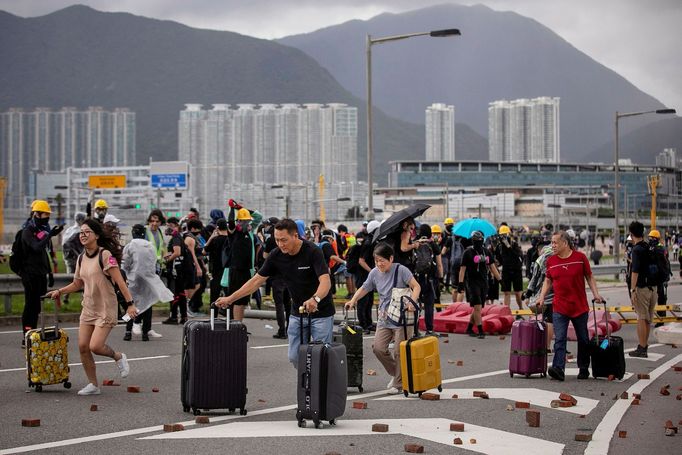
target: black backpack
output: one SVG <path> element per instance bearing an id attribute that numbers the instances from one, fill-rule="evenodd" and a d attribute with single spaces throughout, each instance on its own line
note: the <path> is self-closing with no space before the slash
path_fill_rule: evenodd
<path id="1" fill-rule="evenodd" d="M 418 274 L 427 274 L 431 272 L 433 267 L 434 259 L 434 255 L 432 247 L 428 242 L 421 242 L 416 250 L 415 259 L 415 272 Z"/>
<path id="2" fill-rule="evenodd" d="M 464 248 L 460 240 L 456 239 L 453 234 L 452 241 L 450 253 L 450 266 L 454 268 L 461 266 L 463 254 L 464 252 Z"/>
<path id="3" fill-rule="evenodd" d="M 11 249 L 11 254 L 9 258 L 9 266 L 12 271 L 17 275 L 21 276 L 23 265 L 24 253 L 22 236 L 23 234 L 23 229 L 20 229 L 16 234 Z"/>
<path id="4" fill-rule="evenodd" d="M 669 263 L 664 250 L 656 245 L 650 245 L 648 248 L 648 260 L 647 285 L 652 286 L 658 286 L 668 281 L 669 281 L 671 275 Z"/>
<path id="5" fill-rule="evenodd" d="M 346 257 L 346 270 L 350 273 L 355 273 L 359 271 L 359 261 L 361 253 L 361 245 L 357 244 L 351 247 L 348 251 Z"/>

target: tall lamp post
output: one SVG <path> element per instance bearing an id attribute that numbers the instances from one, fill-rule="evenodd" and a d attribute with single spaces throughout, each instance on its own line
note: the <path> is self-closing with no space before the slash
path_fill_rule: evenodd
<path id="1" fill-rule="evenodd" d="M 443 37 L 461 35 L 459 29 L 446 29 L 440 30 L 399 35 L 377 38 L 373 38 L 368 33 L 366 41 L 366 59 L 367 81 L 367 159 L 368 203 L 368 219 L 374 219 L 373 195 L 373 178 L 372 174 L 373 170 L 372 111 L 372 70 L 371 66 L 372 52 L 372 45 L 405 39 L 420 36 Z"/>
<path id="2" fill-rule="evenodd" d="M 615 220 L 614 225 L 614 252 L 616 265 L 620 262 L 620 238 L 619 215 L 619 190 L 620 186 L 619 165 L 619 120 L 622 118 L 636 116 L 653 113 L 660 114 L 675 114 L 677 110 L 667 108 L 666 109 L 662 109 L 636 112 L 624 113 L 615 112 L 615 131 L 614 152 L 615 156 L 614 177 L 614 216 Z"/>

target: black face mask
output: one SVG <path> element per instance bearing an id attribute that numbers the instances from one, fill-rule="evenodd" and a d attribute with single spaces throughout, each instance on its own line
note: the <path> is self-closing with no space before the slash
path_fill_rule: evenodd
<path id="1" fill-rule="evenodd" d="M 483 247 L 483 243 L 485 243 L 481 240 L 476 240 L 472 242 L 475 249 L 480 251 Z"/>
<path id="2" fill-rule="evenodd" d="M 49 223 L 49 218 L 36 218 L 38 217 L 34 218 L 36 226 L 47 226 Z"/>

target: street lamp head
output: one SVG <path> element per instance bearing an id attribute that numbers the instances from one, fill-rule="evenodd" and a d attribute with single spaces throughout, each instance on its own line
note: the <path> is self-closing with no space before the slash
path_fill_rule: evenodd
<path id="1" fill-rule="evenodd" d="M 445 30 L 440 30 L 432 31 L 428 34 L 432 37 L 442 37 L 453 36 L 457 35 L 457 36 L 461 35 L 461 33 L 459 29 L 443 29 Z"/>
<path id="2" fill-rule="evenodd" d="M 676 114 L 676 110 L 674 109 L 667 108 L 665 109 L 659 109 L 654 112 L 657 114 Z"/>

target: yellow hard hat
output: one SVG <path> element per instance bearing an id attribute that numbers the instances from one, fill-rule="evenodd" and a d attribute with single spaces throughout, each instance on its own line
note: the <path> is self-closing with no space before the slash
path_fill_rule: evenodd
<path id="1" fill-rule="evenodd" d="M 242 208 L 237 211 L 237 220 L 239 221 L 252 220 L 252 217 L 248 209 Z"/>
<path id="2" fill-rule="evenodd" d="M 97 209 L 99 208 L 108 209 L 108 206 L 105 200 L 101 199 L 95 202 L 95 206 L 93 206 Z"/>
<path id="3" fill-rule="evenodd" d="M 442 232 L 442 230 L 440 226 L 439 225 L 435 225 L 431 227 L 432 234 L 441 234 Z"/>
<path id="4" fill-rule="evenodd" d="M 447 218 L 444 220 L 444 224 L 446 225 L 450 224 L 454 224 L 454 220 L 451 218 Z"/>
<path id="5" fill-rule="evenodd" d="M 509 226 L 504 225 L 500 226 L 498 233 L 501 235 L 508 234 L 512 233 L 511 232 L 511 228 L 510 230 Z"/>
<path id="6" fill-rule="evenodd" d="M 653 237 L 659 239 L 660 241 L 661 236 L 659 231 L 655 229 L 654 229 L 649 232 L 649 237 Z"/>
<path id="7" fill-rule="evenodd" d="M 43 200 L 34 200 L 31 205 L 31 211 L 34 212 L 41 212 L 50 214 L 51 210 L 49 205 L 47 201 Z"/>

